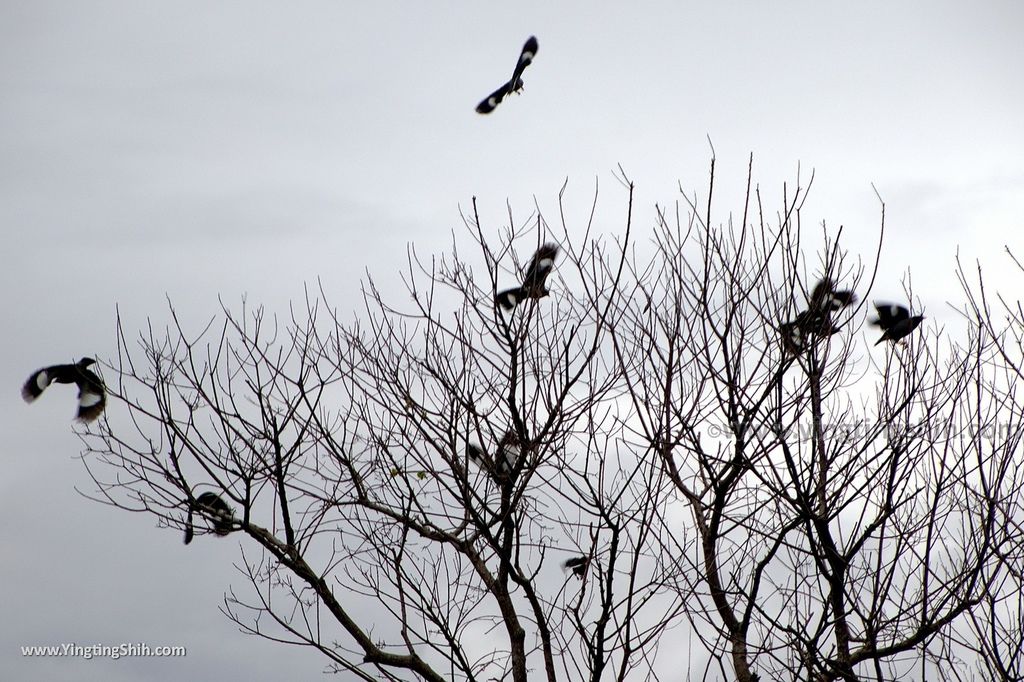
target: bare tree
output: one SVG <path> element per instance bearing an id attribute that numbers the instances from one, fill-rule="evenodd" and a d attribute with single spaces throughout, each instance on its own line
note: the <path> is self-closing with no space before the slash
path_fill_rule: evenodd
<path id="1" fill-rule="evenodd" d="M 1006 518 L 1020 518 L 1020 403 L 995 366 L 993 338 L 974 327 L 961 343 L 947 342 L 941 335 L 913 336 L 865 360 L 855 333 L 860 306 L 842 304 L 824 314 L 815 299 L 832 288 L 871 294 L 871 278 L 862 266 L 851 266 L 838 241 L 823 230 L 820 262 L 812 269 L 804 264 L 801 187 L 783 199 L 783 209 L 773 224 L 764 217 L 760 193 L 749 184 L 741 224 L 713 225 L 710 192 L 704 209 L 690 197 L 686 221 L 659 212 L 656 257 L 634 277 L 648 304 L 625 310 L 615 336 L 617 353 L 637 417 L 634 438 L 655 453 L 690 511 L 694 534 L 683 534 L 669 553 L 677 564 L 678 590 L 696 632 L 711 655 L 706 674 L 722 679 L 886 680 L 913 674 L 921 680 L 958 663 L 951 646 L 978 605 L 993 594 L 1001 552 L 1021 546 L 1022 534 Z M 993 441 L 983 436 L 998 425 L 1005 435 Z"/>
<path id="2" fill-rule="evenodd" d="M 983 678 L 1020 682 L 1024 677 L 1024 546 L 1020 541 L 1024 519 L 1019 496 L 1011 495 L 998 502 L 999 517 L 994 519 L 996 526 L 1004 530 L 1001 536 L 1011 538 L 996 545 L 997 564 L 992 571 L 991 588 L 970 616 L 971 630 L 957 643 L 973 655 Z M 993 444 L 1008 444 L 1017 454 L 1007 475 L 1015 477 L 1011 483 L 1014 493 L 1024 485 L 1019 467 L 1021 456 L 1020 424 L 1024 419 L 1016 392 L 1024 380 L 1024 307 L 1019 299 L 1014 300 L 987 289 L 980 265 L 971 277 L 961 263 L 957 273 L 966 295 L 962 316 L 978 329 L 977 333 L 991 339 L 996 356 L 991 363 L 994 372 L 1001 380 L 993 384 L 1001 395 L 995 399 L 1008 406 L 997 420 L 992 421 L 982 436 Z M 1024 274 L 1024 266 L 1008 247 L 1007 254 L 1019 274 Z"/>
<path id="3" fill-rule="evenodd" d="M 856 680 L 965 675 L 995 647 L 1001 664 L 1019 666 L 1020 655 L 1007 649 L 1005 618 L 996 637 L 980 625 L 1004 616 L 1022 545 L 1019 455 L 1022 409 L 1004 359 L 1004 338 L 982 309 L 965 310 L 968 332 L 954 340 L 932 330 L 866 354 L 859 330 L 874 272 L 841 249 L 841 231 L 801 229 L 805 187 L 784 191 L 782 211 L 770 219 L 750 178 L 741 221 L 712 222 L 713 165 L 707 201 L 685 196 L 673 215 L 658 207 L 651 241 L 634 239 L 632 185 L 625 181 L 625 223 L 612 239 L 593 234 L 597 203 L 579 226 L 562 207 L 554 229 L 537 210 L 524 221 L 511 212 L 497 239 L 472 208 L 448 255 L 426 259 L 410 248 L 403 279 L 410 298 L 400 306 L 388 301 L 368 277 L 358 320 L 345 322 L 319 290 L 282 324 L 261 309 L 229 310 L 193 334 L 172 309 L 168 329 L 148 329 L 134 342 L 123 329 L 109 387 L 113 413 L 85 436 L 88 466 L 103 502 L 157 516 L 165 527 L 239 537 L 248 594 L 228 593 L 224 611 L 248 632 L 313 647 L 358 679 L 485 680 L 769 679 Z M 561 248 L 548 283 L 527 257 L 550 240 Z M 520 285 L 518 298 L 495 300 L 502 288 Z M 214 508 L 203 493 L 216 494 L 230 509 Z"/>
<path id="4" fill-rule="evenodd" d="M 172 310 L 173 326 L 160 334 L 150 328 L 135 349 L 123 334 L 111 392 L 125 407 L 135 431 L 108 422 L 89 442 L 89 463 L 104 499 L 116 505 L 155 514 L 170 528 L 183 528 L 191 515 L 218 521 L 196 501 L 201 490 L 213 491 L 230 504 L 238 531 L 248 536 L 242 555 L 253 597 L 244 600 L 233 591 L 226 603 L 227 614 L 253 633 L 314 646 L 342 669 L 366 679 L 626 679 L 637 670 L 650 671 L 661 635 L 681 614 L 677 603 L 655 599 L 662 587 L 656 550 L 662 526 L 656 522 L 665 491 L 659 466 L 619 442 L 621 381 L 607 341 L 623 296 L 617 282 L 631 243 L 629 212 L 624 233 L 610 246 L 588 238 L 577 247 L 564 223 L 557 237 L 563 254 L 552 293 L 505 311 L 493 302 L 500 284 L 518 279 L 526 257 L 552 229 L 537 215 L 517 227 L 512 212 L 498 252 L 491 251 L 474 207 L 466 222 L 477 260 L 471 264 L 454 247 L 452 258 L 424 262 L 411 250 L 405 279 L 412 302 L 402 310 L 387 303 L 369 279 L 360 321 L 344 325 L 321 292 L 283 326 L 256 311 L 230 312 L 192 338 Z M 277 628 L 263 625 L 269 613 Z"/>

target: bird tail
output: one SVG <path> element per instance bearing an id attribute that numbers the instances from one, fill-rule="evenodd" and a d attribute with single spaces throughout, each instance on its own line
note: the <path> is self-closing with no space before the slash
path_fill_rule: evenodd
<path id="1" fill-rule="evenodd" d="M 194 537 L 193 514 L 191 507 L 188 512 L 187 519 L 184 536 L 184 544 L 189 545 Z"/>

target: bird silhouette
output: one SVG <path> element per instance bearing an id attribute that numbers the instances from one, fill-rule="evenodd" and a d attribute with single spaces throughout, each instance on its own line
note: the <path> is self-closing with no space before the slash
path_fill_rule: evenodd
<path id="1" fill-rule="evenodd" d="M 821 313 L 836 312 L 856 302 L 857 298 L 855 293 L 850 290 L 836 290 L 834 284 L 830 278 L 826 277 L 820 280 L 813 289 L 809 303 L 809 310 Z"/>
<path id="2" fill-rule="evenodd" d="M 502 102 L 505 97 L 514 92 L 518 92 L 522 89 L 524 84 L 521 76 L 526 67 L 533 61 L 538 49 L 538 42 L 535 36 L 531 36 L 524 45 L 518 60 L 511 79 L 505 83 L 477 105 L 476 111 L 481 114 L 489 114 Z"/>
<path id="3" fill-rule="evenodd" d="M 468 443 L 466 447 L 466 454 L 469 459 L 489 473 L 500 482 L 509 481 L 523 452 L 521 443 L 514 430 L 509 429 L 498 442 L 496 456 L 493 461 L 491 456 L 480 447 L 472 443 Z"/>
<path id="4" fill-rule="evenodd" d="M 920 315 L 911 317 L 909 309 L 901 305 L 875 302 L 874 306 L 878 317 L 869 321 L 870 323 L 881 328 L 884 333 L 875 345 L 878 345 L 885 341 L 899 341 L 907 336 L 915 330 L 925 318 Z"/>
<path id="5" fill-rule="evenodd" d="M 851 290 L 837 290 L 831 279 L 826 277 L 820 280 L 812 290 L 807 309 L 800 312 L 794 320 L 783 323 L 778 327 L 784 349 L 792 356 L 804 352 L 813 337 L 825 337 L 836 333 L 840 330 L 833 321 L 832 315 L 857 301 L 857 295 Z"/>
<path id="6" fill-rule="evenodd" d="M 498 444 L 498 452 L 496 464 L 496 473 L 500 476 L 507 477 L 511 476 L 523 453 L 522 443 L 514 430 L 508 429 Z"/>
<path id="7" fill-rule="evenodd" d="M 74 384 L 78 385 L 78 404 L 77 419 L 86 422 L 94 421 L 104 411 L 106 399 L 104 384 L 98 375 L 87 368 L 96 362 L 93 358 L 83 357 L 78 363 L 55 365 L 39 369 L 30 376 L 22 388 L 22 395 L 25 401 L 30 403 L 37 399 L 51 383 Z"/>
<path id="8" fill-rule="evenodd" d="M 559 252 L 558 245 L 551 243 L 545 243 L 534 254 L 525 272 L 521 286 L 504 290 L 496 294 L 495 299 L 496 303 L 506 310 L 514 309 L 517 304 L 529 298 L 538 299 L 548 295 L 549 291 L 545 286 L 546 279 L 554 267 L 554 262 Z"/>
<path id="9" fill-rule="evenodd" d="M 206 492 L 201 494 L 196 498 L 194 508 L 190 505 L 184 536 L 184 544 L 188 544 L 192 541 L 194 533 L 193 520 L 193 510 L 197 510 L 209 518 L 214 533 L 219 536 L 226 536 L 232 531 L 235 521 L 231 507 L 219 496 L 211 492 Z"/>
<path id="10" fill-rule="evenodd" d="M 583 555 L 568 559 L 562 563 L 563 570 L 570 571 L 577 577 L 583 578 L 590 564 L 590 557 Z"/>

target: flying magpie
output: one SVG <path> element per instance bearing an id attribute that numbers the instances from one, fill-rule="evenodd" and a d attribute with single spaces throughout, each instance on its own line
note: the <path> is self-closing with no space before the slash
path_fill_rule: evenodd
<path id="1" fill-rule="evenodd" d="M 496 303 L 506 310 L 511 310 L 519 303 L 529 298 L 538 299 L 548 295 L 549 291 L 545 286 L 545 281 L 553 268 L 555 259 L 560 251 L 558 245 L 551 243 L 545 243 L 534 254 L 524 274 L 522 286 L 504 290 L 496 294 L 495 299 Z"/>
<path id="2" fill-rule="evenodd" d="M 30 403 L 37 399 L 51 383 L 74 384 L 78 385 L 78 406 L 77 419 L 86 422 L 94 421 L 104 410 L 106 398 L 104 385 L 100 377 L 88 368 L 96 360 L 85 356 L 75 364 L 55 365 L 39 369 L 30 376 L 22 388 L 22 395 L 25 401 Z"/>
<path id="3" fill-rule="evenodd" d="M 921 316 L 911 316 L 909 310 L 901 305 L 875 302 L 874 304 L 878 317 L 869 322 L 885 331 L 875 345 L 878 345 L 885 341 L 899 341 L 914 331 L 925 318 Z"/>
<path id="4" fill-rule="evenodd" d="M 820 280 L 812 291 L 809 306 L 809 310 L 823 313 L 836 312 L 856 302 L 857 298 L 855 293 L 850 290 L 836 290 L 834 284 L 829 277 Z"/>
<path id="5" fill-rule="evenodd" d="M 524 45 L 511 79 L 500 87 L 477 105 L 476 112 L 482 114 L 490 114 L 507 95 L 521 90 L 524 84 L 521 76 L 526 67 L 531 64 L 538 50 L 538 42 L 535 36 L 531 36 Z"/>
<path id="6" fill-rule="evenodd" d="M 839 329 L 832 320 L 832 314 L 858 301 L 856 294 L 850 290 L 837 290 L 829 277 L 820 280 L 812 290 L 807 309 L 799 313 L 795 320 L 783 323 L 778 328 L 782 338 L 783 347 L 790 354 L 795 355 L 805 351 L 812 336 L 823 337 L 837 333 Z"/>
<path id="7" fill-rule="evenodd" d="M 563 569 L 567 571 L 571 571 L 576 577 L 583 578 L 590 564 L 590 557 L 582 555 L 581 556 L 571 558 L 563 562 L 562 565 Z"/>

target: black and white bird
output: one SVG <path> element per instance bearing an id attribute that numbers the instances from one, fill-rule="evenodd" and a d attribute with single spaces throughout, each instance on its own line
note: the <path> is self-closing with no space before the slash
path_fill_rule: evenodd
<path id="1" fill-rule="evenodd" d="M 582 555 L 581 556 L 571 558 L 562 563 L 563 570 L 567 571 L 571 571 L 574 576 L 582 579 L 585 575 L 590 563 L 590 557 Z"/>
<path id="2" fill-rule="evenodd" d="M 206 492 L 201 494 L 196 498 L 194 507 L 189 508 L 184 538 L 184 544 L 188 544 L 192 541 L 194 533 L 193 522 L 193 511 L 197 510 L 209 518 L 214 533 L 219 536 L 228 535 L 233 529 L 233 525 L 235 521 L 231 507 L 219 496 L 211 492 Z"/>
<path id="3" fill-rule="evenodd" d="M 95 360 L 85 356 L 78 363 L 49 366 L 38 370 L 31 375 L 23 386 L 22 395 L 25 401 L 30 403 L 37 399 L 51 383 L 74 384 L 78 385 L 78 404 L 77 419 L 87 423 L 99 417 L 105 407 L 106 398 L 104 385 L 100 377 L 88 368 Z"/>
<path id="4" fill-rule="evenodd" d="M 915 330 L 925 318 L 920 315 L 911 317 L 909 309 L 901 305 L 875 302 L 874 304 L 878 317 L 869 322 L 885 331 L 882 336 L 874 345 L 878 345 L 885 341 L 899 341 L 907 336 Z"/>
<path id="5" fill-rule="evenodd" d="M 535 36 L 531 36 L 524 45 L 518 60 L 511 79 L 500 87 L 477 105 L 476 112 L 482 114 L 489 114 L 510 94 L 521 90 L 524 84 L 521 77 L 526 67 L 531 64 L 538 50 L 538 42 Z"/>
<path id="6" fill-rule="evenodd" d="M 807 347 L 808 335 L 798 315 L 797 320 L 782 323 L 778 328 L 784 350 L 790 355 L 797 355 L 805 351 Z"/>
<path id="7" fill-rule="evenodd" d="M 834 284 L 830 278 L 826 277 L 819 281 L 812 291 L 809 303 L 809 311 L 824 313 L 837 312 L 843 308 L 857 302 L 856 293 L 850 290 L 836 290 Z"/>
<path id="8" fill-rule="evenodd" d="M 548 295 L 549 291 L 545 285 L 546 280 L 553 268 L 555 260 L 559 252 L 559 246 L 553 243 L 544 243 L 534 254 L 524 274 L 522 285 L 514 288 L 507 289 L 497 293 L 495 297 L 496 304 L 507 310 L 514 309 L 517 304 L 529 298 L 538 299 Z"/>
<path id="9" fill-rule="evenodd" d="M 819 281 L 812 290 L 807 309 L 799 313 L 795 320 L 783 323 L 778 327 L 784 348 L 791 356 L 804 352 L 813 337 L 823 337 L 833 335 L 839 331 L 832 318 L 833 313 L 837 312 L 857 301 L 857 295 L 851 290 L 837 290 L 829 277 Z"/>
<path id="10" fill-rule="evenodd" d="M 497 452 L 494 461 L 489 454 L 476 444 L 468 443 L 466 447 L 466 454 L 469 460 L 489 473 L 499 481 L 507 481 L 513 473 L 522 455 L 523 451 L 520 441 L 514 430 L 510 429 L 503 435 L 496 448 Z"/>
<path id="11" fill-rule="evenodd" d="M 503 477 L 508 477 L 512 475 L 523 454 L 523 446 L 518 436 L 514 430 L 509 429 L 498 443 L 496 467 L 496 475 Z"/>

